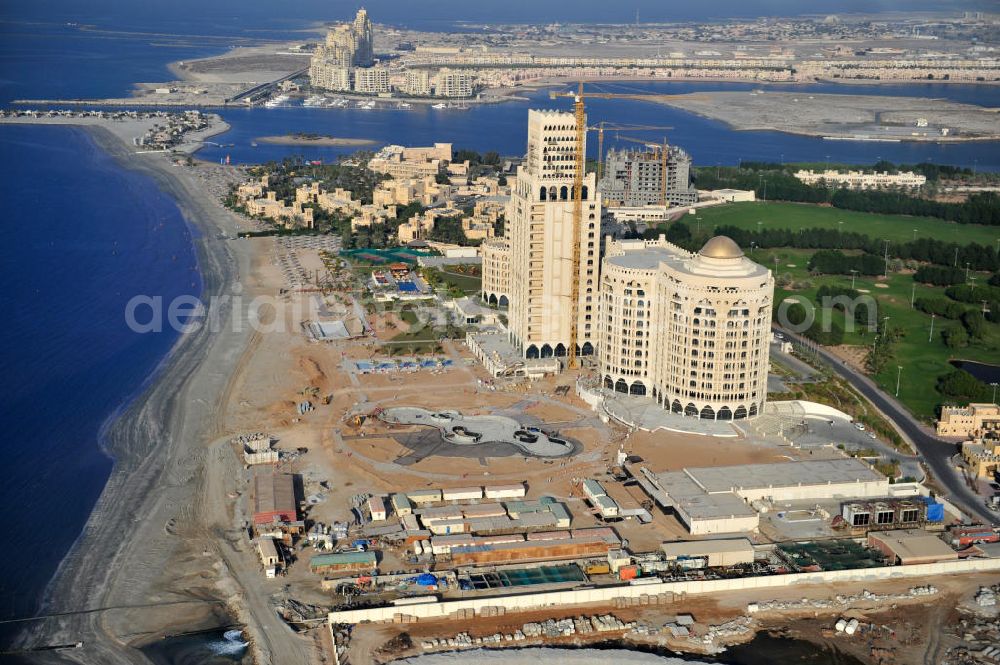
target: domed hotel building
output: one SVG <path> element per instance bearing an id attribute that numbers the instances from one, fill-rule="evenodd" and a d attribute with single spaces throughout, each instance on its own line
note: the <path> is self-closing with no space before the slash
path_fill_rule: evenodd
<path id="1" fill-rule="evenodd" d="M 600 315 L 597 342 L 603 387 L 623 394 L 652 396 L 660 406 L 676 413 L 716 420 L 740 420 L 763 412 L 767 392 L 768 358 L 774 283 L 770 270 L 746 258 L 734 241 L 724 236 L 713 237 L 695 254 L 667 242 L 662 236 L 657 240 L 611 240 L 607 243 L 600 284 Z"/>

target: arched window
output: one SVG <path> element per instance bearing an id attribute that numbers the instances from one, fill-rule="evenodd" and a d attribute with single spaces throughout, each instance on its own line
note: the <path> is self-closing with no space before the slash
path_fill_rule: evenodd
<path id="1" fill-rule="evenodd" d="M 553 201 L 557 200 L 557 189 L 554 185 L 549 188 L 549 200 Z"/>
<path id="2" fill-rule="evenodd" d="M 508 307 L 509 303 L 508 297 L 505 295 L 501 295 L 499 299 L 498 303 L 500 307 Z"/>
<path id="3" fill-rule="evenodd" d="M 564 201 L 568 200 L 568 187 L 564 185 L 560 189 L 560 200 Z"/>
<path id="4" fill-rule="evenodd" d="M 540 358 L 549 358 L 553 356 L 553 352 L 552 347 L 548 344 L 546 344 L 541 347 L 540 354 Z"/>
<path id="5" fill-rule="evenodd" d="M 488 301 L 490 306 L 492 307 L 496 307 L 498 303 L 497 298 L 495 294 L 491 294 Z"/>
<path id="6" fill-rule="evenodd" d="M 756 415 L 757 415 L 758 411 L 757 406 L 754 402 L 754 404 L 751 404 L 750 409 L 749 407 L 748 417 L 752 417 Z"/>
<path id="7" fill-rule="evenodd" d="M 629 393 L 632 395 L 644 396 L 646 393 L 646 389 L 645 385 L 638 381 L 636 381 L 630 386 Z"/>
<path id="8" fill-rule="evenodd" d="M 734 413 L 734 419 L 738 420 L 743 419 L 747 417 L 747 411 L 744 405 L 739 405 L 736 409 Z"/>
<path id="9" fill-rule="evenodd" d="M 675 399 L 672 403 L 670 408 L 672 412 L 676 413 L 680 413 L 684 410 L 679 400 Z"/>
<path id="10" fill-rule="evenodd" d="M 697 416 L 698 412 L 697 407 L 692 403 L 688 403 L 684 410 L 684 416 Z"/>
<path id="11" fill-rule="evenodd" d="M 628 386 L 624 379 L 619 379 L 615 385 L 615 391 L 622 393 L 628 393 Z"/>
<path id="12" fill-rule="evenodd" d="M 718 412 L 717 416 L 717 420 L 723 420 L 728 421 L 733 419 L 733 413 L 727 406 L 723 406 Z"/>
<path id="13" fill-rule="evenodd" d="M 526 349 L 525 356 L 528 359 L 535 359 L 539 358 L 539 351 L 535 345 L 531 345 Z"/>
<path id="14" fill-rule="evenodd" d="M 614 382 L 612 378 L 607 374 L 604 378 L 604 387 L 609 390 L 614 390 Z"/>
<path id="15" fill-rule="evenodd" d="M 589 342 L 585 342 L 581 349 L 581 355 L 588 356 L 593 355 L 594 351 L 593 345 Z"/>
<path id="16" fill-rule="evenodd" d="M 588 188 L 585 184 L 581 188 L 581 196 L 582 200 L 587 200 L 588 198 Z"/>
<path id="17" fill-rule="evenodd" d="M 566 350 L 565 346 L 561 343 L 560 343 L 555 346 L 554 355 L 557 357 L 566 357 Z"/>
<path id="18" fill-rule="evenodd" d="M 539 195 L 540 201 L 546 201 L 547 199 L 547 191 L 544 185 L 540 188 L 540 192 Z"/>
<path id="19" fill-rule="evenodd" d="M 700 416 L 703 419 L 710 419 L 715 420 L 715 413 L 712 407 L 706 405 L 701 411 Z"/>

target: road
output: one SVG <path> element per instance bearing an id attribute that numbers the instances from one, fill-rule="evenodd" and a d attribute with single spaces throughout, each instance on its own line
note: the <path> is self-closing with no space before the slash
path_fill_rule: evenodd
<path id="1" fill-rule="evenodd" d="M 957 453 L 955 444 L 937 437 L 925 426 L 914 418 L 905 407 L 894 398 L 883 391 L 868 377 L 854 370 L 828 351 L 783 328 L 774 327 L 792 341 L 816 351 L 817 355 L 840 376 L 846 380 L 880 410 L 914 445 L 936 482 L 947 492 L 946 497 L 955 504 L 985 524 L 995 525 L 998 517 L 984 506 L 982 497 L 969 489 L 954 469 L 950 459 Z"/>

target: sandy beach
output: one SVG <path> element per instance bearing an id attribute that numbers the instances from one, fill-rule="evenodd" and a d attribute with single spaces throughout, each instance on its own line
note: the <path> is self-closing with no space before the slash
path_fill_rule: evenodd
<path id="1" fill-rule="evenodd" d="M 216 549 L 226 546 L 226 538 L 208 525 L 228 522 L 226 503 L 206 501 L 204 496 L 216 497 L 206 471 L 212 455 L 231 467 L 219 471 L 213 481 L 236 483 L 241 468 L 235 458 L 210 447 L 221 431 L 221 408 L 229 382 L 251 340 L 251 331 L 232 326 L 233 317 L 246 315 L 223 304 L 215 314 L 222 323 L 216 332 L 207 326 L 181 337 L 145 391 L 108 426 L 102 444 L 115 461 L 113 472 L 82 534 L 47 589 L 42 615 L 66 614 L 28 623 L 19 647 L 84 642 L 81 649 L 32 655 L 35 662 L 126 663 L 149 662 L 134 645 L 172 632 L 169 625 L 185 631 L 240 622 L 262 637 L 254 644 L 259 662 L 272 662 L 271 654 L 281 650 L 299 663 L 309 660 L 289 638 L 292 632 L 269 611 L 260 617 L 243 609 L 253 598 L 253 589 L 233 582 Z M 219 165 L 178 166 L 165 154 L 136 154 L 130 143 L 131 129 L 108 128 L 97 123 L 83 123 L 98 145 L 128 167 L 151 177 L 178 203 L 187 222 L 196 228 L 195 243 L 204 286 L 203 298 L 232 291 L 233 285 L 250 272 L 253 243 L 223 239 L 222 232 L 231 234 L 238 219 L 222 207 L 200 179 L 210 179 Z M 253 293 L 253 283 L 244 284 L 244 293 Z"/>
<path id="2" fill-rule="evenodd" d="M 369 139 L 326 136 L 298 135 L 288 134 L 287 135 L 267 136 L 259 137 L 255 140 L 259 143 L 292 146 L 331 146 L 360 147 L 374 145 L 379 142 Z"/>

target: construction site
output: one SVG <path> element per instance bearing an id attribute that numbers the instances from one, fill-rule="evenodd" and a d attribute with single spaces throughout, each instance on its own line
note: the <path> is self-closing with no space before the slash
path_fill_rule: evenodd
<path id="1" fill-rule="evenodd" d="M 834 623 L 851 612 L 897 613 L 857 624 L 850 635 L 872 635 L 878 625 L 904 625 L 896 606 L 923 603 L 927 595 L 958 597 L 1000 570 L 994 529 L 971 526 L 960 511 L 919 481 L 887 476 L 875 468 L 878 457 L 852 457 L 852 450 L 881 445 L 837 409 L 802 401 L 772 403 L 749 419 L 727 420 L 674 412 L 649 395 L 604 387 L 585 326 L 568 325 L 566 343 L 530 357 L 532 323 L 519 338 L 514 322 L 455 320 L 449 292 L 434 288 L 397 252 L 374 270 L 327 243 L 256 238 L 246 242 L 270 244 L 272 262 L 259 265 L 257 288 L 273 294 L 275 309 L 291 315 L 290 324 L 259 335 L 232 382 L 225 411 L 231 457 L 243 468 L 226 497 L 240 531 L 230 542 L 279 616 L 345 662 L 363 663 L 443 650 L 614 639 L 705 653 L 746 640 L 787 617 L 811 616 L 840 641 L 850 637 Z M 582 180 L 576 176 L 563 205 L 573 230 L 586 212 Z M 579 241 L 569 259 L 568 293 L 584 289 L 587 266 Z M 372 303 L 375 295 L 402 285 L 414 284 L 414 302 Z M 769 338 L 770 359 L 787 371 L 807 371 Z M 899 640 L 890 647 L 902 664 L 909 649 Z M 500 345 L 514 370 L 497 371 Z M 575 305 L 561 321 L 586 321 Z M 780 378 L 764 376 L 768 386 L 780 391 Z M 932 592 L 922 586 L 929 575 L 937 588 Z"/>

